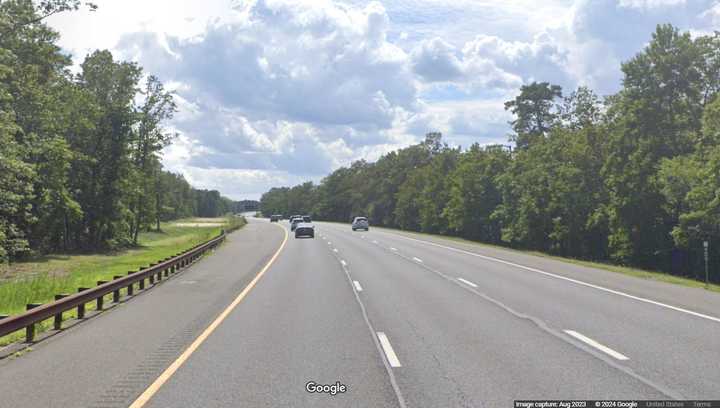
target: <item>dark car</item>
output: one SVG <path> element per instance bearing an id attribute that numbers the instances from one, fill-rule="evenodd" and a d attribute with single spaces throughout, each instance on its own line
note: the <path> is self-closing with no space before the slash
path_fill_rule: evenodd
<path id="1" fill-rule="evenodd" d="M 295 224 L 294 232 L 295 230 L 295 238 L 298 238 L 302 236 L 307 236 L 314 239 L 314 226 L 312 223 L 304 222 L 299 222 Z"/>
<path id="2" fill-rule="evenodd" d="M 310 223 L 312 222 L 311 217 L 308 215 L 304 215 L 303 217 L 302 215 L 303 222 Z"/>
<path id="3" fill-rule="evenodd" d="M 271 215 L 270 218 L 270 222 L 278 222 L 281 218 L 281 216 L 279 215 Z"/>
<path id="4" fill-rule="evenodd" d="M 353 231 L 355 231 L 359 229 L 362 229 L 366 231 L 369 231 L 369 225 L 368 221 L 366 217 L 355 217 L 353 221 L 351 226 Z"/>

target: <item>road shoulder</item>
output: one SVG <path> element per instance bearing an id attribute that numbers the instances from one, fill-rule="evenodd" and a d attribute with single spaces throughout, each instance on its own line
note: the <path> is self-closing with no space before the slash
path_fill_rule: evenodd
<path id="1" fill-rule="evenodd" d="M 211 255 L 152 290 L 99 316 L 92 321 L 63 332 L 35 346 L 33 350 L 19 358 L 0 361 L 0 394 L 9 406 L 126 406 L 156 378 L 248 283 L 276 251 L 285 236 L 282 230 L 266 223 L 252 222 L 241 230 L 229 235 L 227 242 Z"/>

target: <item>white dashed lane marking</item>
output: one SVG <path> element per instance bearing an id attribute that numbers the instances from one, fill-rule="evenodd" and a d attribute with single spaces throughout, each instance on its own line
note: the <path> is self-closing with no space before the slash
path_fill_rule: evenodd
<path id="1" fill-rule="evenodd" d="M 475 288 L 479 287 L 474 283 L 469 281 L 462 278 L 457 278 L 458 280 L 459 281 L 474 288 Z"/>
<path id="2" fill-rule="evenodd" d="M 379 340 L 383 350 L 391 367 L 401 367 L 401 364 L 390 343 L 387 337 L 384 332 L 377 332 L 378 340 Z"/>
<path id="3" fill-rule="evenodd" d="M 571 330 L 563 330 L 568 334 L 573 337 L 601 351 L 619 360 L 626 360 L 630 359 L 626 356 L 604 345 L 599 343 L 594 340 L 587 337 L 575 331 Z"/>

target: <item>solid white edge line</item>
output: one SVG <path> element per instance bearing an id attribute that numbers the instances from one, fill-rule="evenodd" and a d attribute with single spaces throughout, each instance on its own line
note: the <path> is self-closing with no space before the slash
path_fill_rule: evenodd
<path id="1" fill-rule="evenodd" d="M 353 280 L 353 283 L 357 291 L 360 292 L 363 290 L 359 282 L 355 280 L 354 282 Z"/>
<path id="2" fill-rule="evenodd" d="M 390 343 L 387 337 L 384 332 L 377 332 L 377 335 L 382 347 L 385 354 L 391 367 L 401 367 L 401 364 Z"/>
<path id="3" fill-rule="evenodd" d="M 347 264 L 345 260 L 341 260 L 341 264 L 344 266 L 347 266 Z"/>
<path id="4" fill-rule="evenodd" d="M 573 283 L 620 296 L 666 308 L 720 323 L 720 318 L 696 312 L 686 309 L 674 306 L 611 289 L 574 279 L 522 265 L 489 256 L 479 254 L 422 240 L 406 237 L 398 234 L 388 233 L 401 238 L 426 244 L 473 256 L 492 261 L 504 264 L 558 279 L 564 280 Z"/>
<path id="5" fill-rule="evenodd" d="M 414 257 L 413 256 L 413 260 L 417 261 L 415 262 L 423 263 L 423 262 L 420 258 Z"/>
<path id="6" fill-rule="evenodd" d="M 595 348 L 619 360 L 629 360 L 628 357 L 600 343 L 577 332 L 572 330 L 564 330 L 567 334 Z"/>
<path id="7" fill-rule="evenodd" d="M 458 280 L 459 281 L 468 285 L 472 287 L 477 288 L 478 286 L 474 283 L 466 280 L 462 278 L 457 278 Z"/>

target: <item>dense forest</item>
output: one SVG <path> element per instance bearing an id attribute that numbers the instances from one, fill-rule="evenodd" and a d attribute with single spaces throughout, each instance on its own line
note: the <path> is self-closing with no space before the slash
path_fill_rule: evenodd
<path id="1" fill-rule="evenodd" d="M 504 108 L 513 114 L 511 141 L 515 147 L 473 145 L 466 149 L 448 147 L 438 133 L 429 133 L 423 142 L 385 155 L 375 162 L 357 161 L 330 174 L 317 185 L 310 182 L 293 187 L 273 188 L 262 196 L 261 207 L 264 214 L 308 213 L 319 219 L 347 222 L 357 215 L 368 216 L 372 224 L 424 232 L 455 235 L 484 242 L 547 252 L 560 255 L 658 269 L 682 275 L 704 278 L 702 248 L 704 240 L 710 240 L 711 268 L 715 281 L 720 281 L 720 100 L 720 33 L 694 37 L 670 25 L 659 25 L 647 47 L 621 66 L 624 75 L 620 92 L 603 98 L 584 86 L 566 93 L 559 86 L 544 82 L 523 85 L 516 99 L 506 102 Z"/>
<path id="2" fill-rule="evenodd" d="M 235 209 L 236 204 L 214 191 L 194 190 L 183 177 L 163 170 L 159 156 L 162 149 L 171 143 L 174 135 L 163 126 L 177 110 L 172 95 L 155 76 L 145 74 L 136 63 L 116 60 L 109 51 L 98 50 L 86 56 L 77 73 L 71 73 L 72 59 L 62 53 L 57 43 L 59 35 L 42 22 L 49 15 L 95 5 L 72 0 L 51 0 L 34 3 L 29 0 L 0 1 L 0 262 L 17 259 L 34 252 L 93 250 L 137 244 L 139 231 L 160 227 L 160 221 L 189 216 L 219 216 Z"/>

